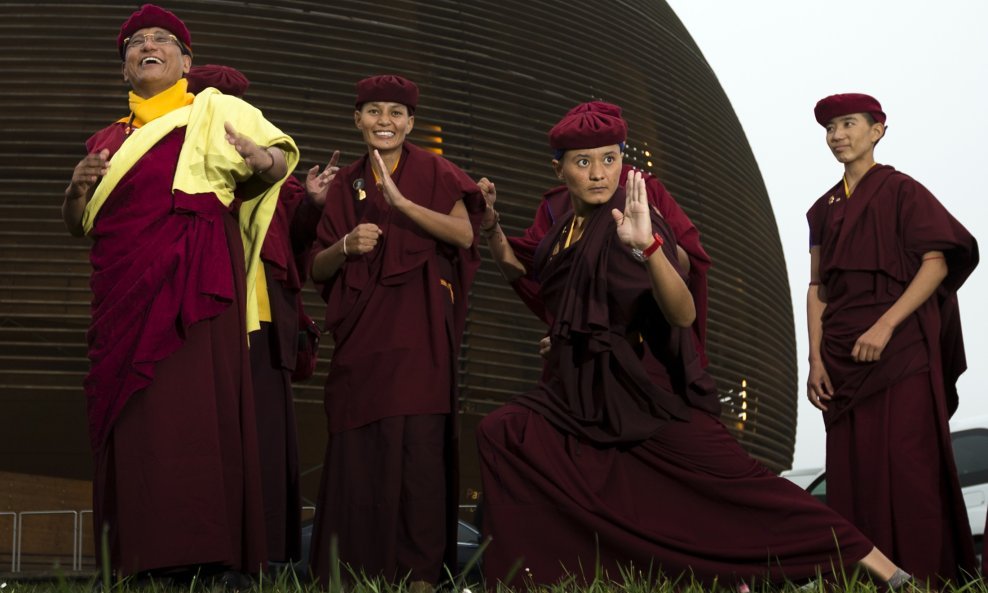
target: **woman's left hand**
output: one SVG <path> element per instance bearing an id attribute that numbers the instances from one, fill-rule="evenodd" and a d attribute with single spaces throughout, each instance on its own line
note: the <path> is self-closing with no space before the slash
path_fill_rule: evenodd
<path id="1" fill-rule="evenodd" d="M 378 184 L 387 203 L 391 206 L 400 210 L 407 200 L 401 193 L 391 177 L 379 152 L 375 148 L 373 155 L 379 177 Z"/>
<path id="2" fill-rule="evenodd" d="M 250 138 L 237 132 L 234 127 L 230 122 L 225 122 L 224 126 L 226 133 L 226 139 L 235 149 L 254 173 L 262 173 L 272 168 L 275 163 L 275 157 L 264 147 L 259 146 Z"/>
<path id="3" fill-rule="evenodd" d="M 626 194 L 626 205 L 623 213 L 617 209 L 612 209 L 612 214 L 617 225 L 618 236 L 622 243 L 630 248 L 645 249 L 651 245 L 654 240 L 645 183 L 641 172 L 633 169 L 629 171 L 625 188 Z"/>

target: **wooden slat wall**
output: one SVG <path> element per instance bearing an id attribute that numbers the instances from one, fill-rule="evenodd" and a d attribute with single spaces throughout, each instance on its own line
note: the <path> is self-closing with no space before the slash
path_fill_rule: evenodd
<path id="1" fill-rule="evenodd" d="M 610 4 L 520 1 L 394 0 L 383 6 L 348 0 L 333 3 L 297 1 L 247 2 L 208 0 L 167 4 L 191 27 L 197 64 L 220 63 L 240 68 L 253 82 L 247 98 L 297 140 L 303 152 L 300 172 L 340 149 L 348 163 L 363 149 L 352 123 L 353 83 L 368 74 L 397 71 L 415 80 L 423 91 L 414 141 L 438 149 L 475 177 L 488 176 L 497 181 L 503 226 L 516 233 L 528 225 L 543 190 L 558 183 L 551 174 L 545 133 L 567 109 L 578 102 L 599 98 L 623 105 L 630 128 L 628 158 L 659 175 L 694 220 L 712 257 L 709 352 L 725 403 L 725 418 L 748 450 L 776 471 L 790 466 L 795 432 L 796 363 L 789 287 L 775 220 L 758 167 L 736 117 L 713 72 L 671 9 L 661 0 L 616 0 Z M 59 211 L 62 193 L 89 134 L 126 113 L 126 93 L 114 44 L 119 25 L 137 3 L 47 1 L 0 4 L 0 122 L 6 138 L 0 151 L 0 470 L 88 478 L 89 459 L 81 385 L 86 368 L 84 332 L 88 321 L 88 244 L 65 234 Z M 471 428 L 479 417 L 536 381 L 541 363 L 535 346 L 544 329 L 521 305 L 487 259 L 475 282 L 462 359 L 464 492 L 478 488 Z M 332 348 L 327 342 L 316 377 L 297 391 L 306 496 L 314 496 L 325 435 L 320 393 Z M 322 316 L 319 297 L 309 288 L 304 298 L 314 317 Z M 747 420 L 740 423 L 742 380 L 746 381 Z"/>

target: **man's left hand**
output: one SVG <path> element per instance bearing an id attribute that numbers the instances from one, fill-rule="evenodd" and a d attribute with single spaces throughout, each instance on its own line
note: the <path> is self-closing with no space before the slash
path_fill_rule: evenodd
<path id="1" fill-rule="evenodd" d="M 237 132 L 234 127 L 230 122 L 225 122 L 224 126 L 226 133 L 226 139 L 235 149 L 254 173 L 262 173 L 272 168 L 275 163 L 275 157 L 264 147 L 259 146 L 250 138 Z"/>
<path id="2" fill-rule="evenodd" d="M 874 362 L 880 360 L 881 355 L 890 339 L 893 333 L 894 329 L 882 320 L 879 320 L 857 339 L 851 353 L 852 359 L 856 362 Z"/>

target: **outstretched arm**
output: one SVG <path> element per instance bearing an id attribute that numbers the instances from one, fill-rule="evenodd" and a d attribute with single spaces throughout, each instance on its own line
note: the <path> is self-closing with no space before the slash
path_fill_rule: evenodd
<path id="1" fill-rule="evenodd" d="M 696 318 L 696 311 L 692 296 L 678 271 L 663 254 L 659 253 L 646 258 L 645 263 L 652 287 L 653 295 L 667 321 L 672 325 L 680 327 L 689 327 Z M 628 174 L 626 186 L 626 204 L 624 212 L 613 209 L 612 214 L 617 225 L 617 231 L 620 241 L 629 248 L 646 251 L 656 242 L 661 240 L 653 232 L 645 184 L 640 171 L 631 170 Z"/>
<path id="2" fill-rule="evenodd" d="M 497 266 L 506 280 L 510 283 L 527 274 L 524 266 L 516 257 L 513 250 L 499 224 L 499 215 L 494 207 L 496 200 L 496 189 L 494 183 L 485 177 L 481 179 L 478 183 L 485 200 L 485 212 L 481 221 L 479 232 L 487 241 L 491 253 Z"/>
<path id="3" fill-rule="evenodd" d="M 80 237 L 84 235 L 82 220 L 86 206 L 94 191 L 98 180 L 108 172 L 109 166 L 109 150 L 105 149 L 97 153 L 91 153 L 84 158 L 76 165 L 70 182 L 65 192 L 62 208 L 63 221 L 71 235 Z"/>
<path id="4" fill-rule="evenodd" d="M 462 200 L 458 200 L 449 213 L 441 213 L 419 205 L 403 196 L 392 179 L 378 151 L 374 150 L 372 157 L 379 176 L 382 192 L 389 205 L 401 212 L 433 237 L 439 240 L 464 249 L 470 248 L 474 241 L 473 231 L 466 208 Z"/>

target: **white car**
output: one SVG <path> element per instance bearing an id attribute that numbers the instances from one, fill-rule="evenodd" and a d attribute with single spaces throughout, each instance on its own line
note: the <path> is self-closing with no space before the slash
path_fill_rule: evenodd
<path id="1" fill-rule="evenodd" d="M 789 480 L 802 488 L 806 489 L 820 477 L 824 472 L 823 468 L 814 467 L 812 468 L 804 468 L 788 470 L 781 473 L 780 476 Z"/>
<path id="2" fill-rule="evenodd" d="M 964 418 L 955 417 L 950 423 L 952 444 L 960 483 L 977 554 L 981 555 L 983 546 L 983 538 L 988 512 L 988 415 Z M 805 489 L 820 500 L 826 503 L 826 476 L 823 468 L 811 468 L 786 471 L 781 475 Z"/>

